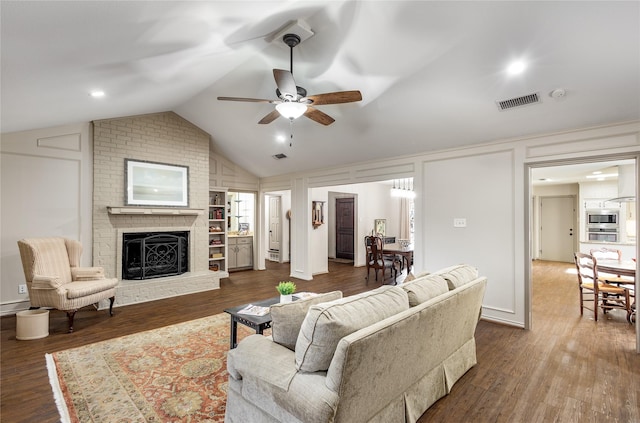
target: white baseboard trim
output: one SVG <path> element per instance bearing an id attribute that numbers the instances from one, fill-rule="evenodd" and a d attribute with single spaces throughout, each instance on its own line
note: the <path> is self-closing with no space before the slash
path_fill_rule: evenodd
<path id="1" fill-rule="evenodd" d="M 20 311 L 27 310 L 30 308 L 30 304 L 29 300 L 25 300 L 21 301 L 18 301 L 0 304 L 0 316 L 13 315 Z"/>

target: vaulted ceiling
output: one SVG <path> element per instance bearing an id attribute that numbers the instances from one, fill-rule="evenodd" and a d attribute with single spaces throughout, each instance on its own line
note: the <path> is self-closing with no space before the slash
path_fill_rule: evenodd
<path id="1" fill-rule="evenodd" d="M 259 177 L 325 167 L 640 119 L 640 2 L 610 1 L 537 2 L 335 1 L 76 1 L 1 1 L 1 129 L 4 133 L 108 118 L 172 110 L 209 133 L 215 150 Z M 326 127 L 302 116 L 291 123 L 282 116 L 266 126 L 256 123 L 273 109 L 273 104 L 217 101 L 218 96 L 277 99 L 272 69 L 289 69 L 289 48 L 275 35 L 291 22 L 299 20 L 315 34 L 295 48 L 293 61 L 295 82 L 311 94 L 360 89 L 362 102 L 316 107 L 337 120 Z M 502 111 L 495 102 L 535 94 L 539 102 Z M 523 61 L 525 70 L 511 76 L 505 68 L 514 60 Z M 92 90 L 104 90 L 102 99 L 88 96 Z M 278 161 L 271 156 L 283 152 L 286 158 Z M 293 146 L 288 145 L 293 130 Z"/>

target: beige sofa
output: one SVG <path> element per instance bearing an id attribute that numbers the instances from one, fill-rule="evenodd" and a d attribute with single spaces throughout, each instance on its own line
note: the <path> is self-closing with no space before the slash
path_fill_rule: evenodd
<path id="1" fill-rule="evenodd" d="M 474 335 L 487 282 L 472 266 L 458 265 L 413 280 L 400 286 L 385 286 L 354 296 L 337 299 L 340 293 L 330 293 L 310 301 L 275 306 L 272 310 L 272 336 L 253 335 L 244 339 L 228 355 L 229 386 L 225 422 L 414 422 L 436 401 L 449 393 L 454 383 L 477 362 Z"/>

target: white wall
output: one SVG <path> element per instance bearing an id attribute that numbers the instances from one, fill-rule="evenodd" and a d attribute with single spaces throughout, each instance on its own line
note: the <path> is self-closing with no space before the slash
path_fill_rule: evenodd
<path id="1" fill-rule="evenodd" d="M 30 237 L 61 236 L 79 240 L 83 245 L 82 265 L 91 265 L 92 250 L 91 233 L 92 153 L 89 123 L 52 128 L 3 134 L 0 150 L 1 158 L 1 245 L 2 251 L 0 284 L 1 314 L 7 314 L 28 308 L 28 294 L 18 294 L 18 285 L 25 282 L 17 245 L 19 239 Z"/>
<path id="2" fill-rule="evenodd" d="M 515 220 L 514 206 L 516 202 L 514 154 L 509 150 L 480 155 L 451 158 L 425 162 L 423 166 L 424 187 L 421 191 L 422 229 L 419 236 L 422 241 L 422 269 L 433 271 L 459 263 L 471 264 L 478 267 L 480 274 L 488 276 L 489 281 L 483 305 L 485 314 L 495 311 L 501 314 L 508 313 L 516 321 L 524 318 L 517 313 L 522 311 L 523 299 L 517 297 L 515 283 L 516 275 L 515 254 L 518 247 L 514 238 Z M 457 218 L 466 218 L 466 227 L 454 227 L 452 221 Z"/>

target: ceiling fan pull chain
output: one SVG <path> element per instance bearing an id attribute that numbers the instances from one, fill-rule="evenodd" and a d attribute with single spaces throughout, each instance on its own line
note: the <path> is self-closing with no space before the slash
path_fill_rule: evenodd
<path id="1" fill-rule="evenodd" d="M 292 147 L 294 135 L 293 134 L 293 118 L 291 118 L 289 119 L 290 123 L 290 142 L 289 147 Z"/>

